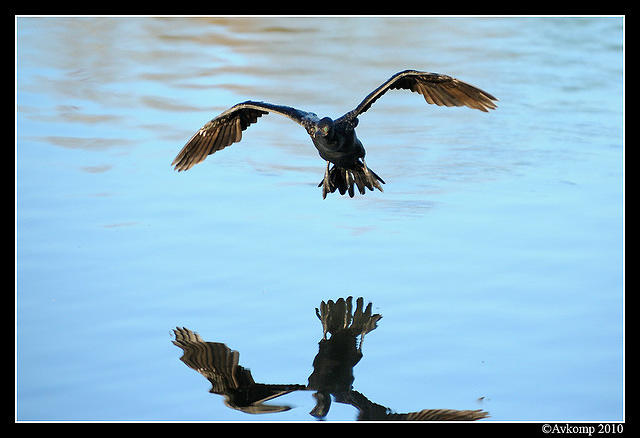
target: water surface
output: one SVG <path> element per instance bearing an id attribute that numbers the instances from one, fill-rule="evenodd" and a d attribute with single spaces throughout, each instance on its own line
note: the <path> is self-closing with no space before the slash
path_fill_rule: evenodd
<path id="1" fill-rule="evenodd" d="M 203 377 L 179 360 L 183 352 L 173 344 L 175 327 L 184 327 L 240 353 L 240 365 L 250 369 L 255 382 L 307 384 L 323 332 L 314 310 L 323 301 L 362 296 L 383 317 L 362 346 L 363 357 L 353 369 L 353 388 L 374 402 L 400 413 L 439 408 L 488 411 L 488 421 L 602 421 L 623 419 L 623 25 L 622 17 L 535 18 L 325 17 L 17 17 L 16 266 L 17 420 L 175 420 L 308 421 L 315 402 L 311 391 L 293 391 L 267 403 L 292 407 L 280 413 L 250 414 L 227 407 Z M 249 99 L 280 103 L 336 118 L 394 73 L 409 68 L 450 74 L 498 96 L 498 109 L 492 113 L 427 105 L 417 93 L 390 91 L 359 119 L 358 135 L 367 149 L 367 162 L 387 183 L 383 191 L 350 198 L 330 195 L 324 201 L 317 186 L 325 169 L 305 131 L 281 116 L 267 115 L 245 131 L 242 142 L 213 155 L 187 172 L 175 173 L 169 165 L 184 143 L 202 124 L 234 104 Z M 354 420 L 358 412 L 351 404 L 333 403 L 326 420 Z"/>

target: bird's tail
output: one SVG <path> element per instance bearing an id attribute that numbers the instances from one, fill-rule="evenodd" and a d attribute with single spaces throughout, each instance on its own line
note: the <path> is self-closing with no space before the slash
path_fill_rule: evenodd
<path id="1" fill-rule="evenodd" d="M 377 323 L 383 316 L 379 314 L 372 314 L 372 304 L 370 301 L 365 309 L 363 296 L 356 299 L 356 307 L 354 311 L 351 296 L 346 299 L 340 298 L 335 302 L 332 300 L 322 301 L 319 308 L 316 308 L 316 314 L 323 326 L 323 337 L 326 339 L 328 333 L 334 335 L 343 331 L 347 331 L 355 337 L 359 335 L 363 336 L 377 328 Z"/>
<path id="2" fill-rule="evenodd" d="M 318 187 L 322 187 L 323 200 L 328 193 L 332 193 L 338 190 L 341 195 L 348 193 L 350 197 L 354 197 L 354 186 L 357 187 L 360 194 L 364 195 L 367 189 L 373 191 L 375 187 L 382 192 L 383 190 L 380 183 L 385 184 L 384 180 L 377 175 L 374 171 L 368 168 L 364 160 L 362 162 L 358 161 L 356 165 L 347 168 L 334 165 L 326 172 L 323 180 L 319 183 Z"/>

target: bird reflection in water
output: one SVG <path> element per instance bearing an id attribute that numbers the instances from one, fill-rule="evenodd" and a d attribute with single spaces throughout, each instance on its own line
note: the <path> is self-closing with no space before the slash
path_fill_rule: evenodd
<path id="1" fill-rule="evenodd" d="M 363 298 L 357 298 L 355 311 L 353 307 L 352 298 L 323 301 L 315 311 L 322 324 L 323 336 L 319 343 L 319 350 L 313 362 L 313 373 L 309 376 L 307 385 L 295 384 L 270 384 L 256 383 L 252 377 L 250 370 L 239 365 L 239 353 L 230 349 L 222 343 L 204 341 L 198 334 L 186 328 L 176 328 L 174 344 L 182 349 L 184 353 L 180 359 L 188 366 L 206 377 L 212 385 L 210 392 L 224 396 L 224 402 L 228 407 L 251 414 L 272 413 L 289 410 L 291 406 L 267 404 L 265 402 L 297 390 L 315 391 L 313 395 L 317 403 L 309 414 L 319 419 L 325 418 L 329 411 L 332 398 L 335 402 L 353 405 L 358 411 L 357 420 L 416 421 L 472 421 L 488 417 L 488 413 L 481 410 L 428 409 L 407 413 L 394 413 L 390 408 L 374 403 L 353 388 L 354 377 L 353 368 L 363 357 L 362 348 L 365 335 L 376 329 L 378 321 L 383 317 L 379 314 L 372 314 L 372 302 L 365 307 Z"/>

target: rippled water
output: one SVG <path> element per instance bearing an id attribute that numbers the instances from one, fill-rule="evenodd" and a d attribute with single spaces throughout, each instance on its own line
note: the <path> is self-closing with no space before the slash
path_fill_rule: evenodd
<path id="1" fill-rule="evenodd" d="M 131 17 L 17 17 L 16 258 L 17 420 L 312 420 L 313 390 L 295 390 L 266 403 L 292 408 L 278 413 L 251 414 L 227 407 L 221 396 L 209 393 L 211 382 L 179 360 L 184 351 L 174 345 L 174 327 L 185 327 L 209 341 L 239 352 L 239 361 L 257 383 L 307 385 L 324 332 L 314 310 L 323 301 L 362 296 L 382 318 L 362 346 L 362 358 L 353 369 L 353 389 L 373 403 L 403 414 L 428 409 L 485 410 L 491 417 L 480 421 L 541 420 L 621 420 L 623 416 L 623 25 L 622 17 L 542 18 L 317 17 Z M 207 121 L 233 104 L 249 99 L 289 105 L 331 117 L 341 116 L 393 73 L 409 68 L 450 74 L 498 96 L 498 109 L 490 113 L 428 105 L 416 93 L 389 91 L 359 120 L 358 135 L 367 149 L 367 164 L 387 182 L 383 191 L 350 198 L 330 195 L 324 201 L 318 186 L 325 167 L 304 130 L 282 117 L 268 114 L 244 133 L 242 142 L 215 154 L 188 172 L 174 172 L 169 164 L 188 138 Z M 333 400 L 326 420 L 355 420 L 359 409 Z"/>

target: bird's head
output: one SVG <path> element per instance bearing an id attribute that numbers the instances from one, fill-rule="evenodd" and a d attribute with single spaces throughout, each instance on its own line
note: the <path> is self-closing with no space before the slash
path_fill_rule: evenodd
<path id="1" fill-rule="evenodd" d="M 328 117 L 323 117 L 318 123 L 318 128 L 316 132 L 316 136 L 324 137 L 327 138 L 331 138 L 333 134 L 333 120 Z"/>

